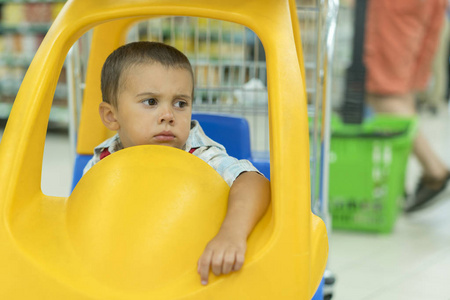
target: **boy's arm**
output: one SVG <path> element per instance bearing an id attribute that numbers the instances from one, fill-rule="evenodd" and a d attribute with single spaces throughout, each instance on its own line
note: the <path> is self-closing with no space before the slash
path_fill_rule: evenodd
<path id="1" fill-rule="evenodd" d="M 243 266 L 246 247 L 247 238 L 259 220 L 266 211 L 270 201 L 270 183 L 266 178 L 255 172 L 244 172 L 238 176 L 231 186 L 229 196 L 227 213 L 218 234 L 209 242 L 198 262 L 198 273 L 200 274 L 202 284 L 207 284 L 210 268 L 215 275 L 226 274 L 230 272 L 239 270 Z"/>

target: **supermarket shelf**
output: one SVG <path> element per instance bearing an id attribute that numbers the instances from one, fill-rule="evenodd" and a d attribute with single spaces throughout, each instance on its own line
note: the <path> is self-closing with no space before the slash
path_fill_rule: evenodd
<path id="1" fill-rule="evenodd" d="M 68 118 L 69 112 L 67 107 L 59 106 L 53 106 L 50 113 L 49 123 L 61 125 L 63 127 L 67 127 L 68 125 Z M 0 102 L 0 120 L 7 120 L 11 111 L 13 103 L 4 103 Z"/>
<path id="2" fill-rule="evenodd" d="M 0 24 L 0 34 L 16 33 L 21 34 L 46 34 L 49 29 L 51 25 L 51 23 L 22 23 L 19 25 L 11 24 L 6 24 L 2 23 L 4 24 Z"/>
<path id="3" fill-rule="evenodd" d="M 29 55 L 22 54 L 16 55 L 18 54 L 8 53 L 1 53 L 0 56 L 0 66 L 13 67 L 17 67 L 28 68 L 34 56 L 34 53 L 30 53 Z"/>
<path id="4" fill-rule="evenodd" d="M 18 3 L 22 4 L 29 3 L 64 3 L 67 1 L 65 0 L 0 0 L 0 4 L 11 3 Z"/>
<path id="5" fill-rule="evenodd" d="M 21 85 L 26 72 L 38 48 L 56 16 L 63 7 L 65 0 L 0 0 L 0 12 L 2 16 L 0 23 L 0 38 L 1 42 L 0 65 L 0 119 L 4 120 L 8 118 L 12 105 Z M 67 124 L 68 115 L 67 108 L 67 86 L 65 83 L 65 74 L 62 73 L 55 91 L 50 122 L 55 123 Z"/>
<path id="6" fill-rule="evenodd" d="M 13 102 L 11 101 L 7 101 L 1 99 L 3 98 L 7 98 L 14 99 L 18 92 L 21 84 L 21 80 L 0 80 L 0 101 L 4 103 L 5 102 Z M 57 100 L 66 100 L 67 98 L 67 85 L 64 83 L 59 83 L 56 88 L 55 92 L 54 97 Z"/>

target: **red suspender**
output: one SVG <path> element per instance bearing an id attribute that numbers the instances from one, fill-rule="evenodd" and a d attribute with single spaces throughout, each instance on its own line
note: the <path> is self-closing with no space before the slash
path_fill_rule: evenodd
<path id="1" fill-rule="evenodd" d="M 105 150 L 104 148 L 100 155 L 100 160 L 101 160 L 111 154 L 108 149 L 109 148 L 105 148 Z"/>

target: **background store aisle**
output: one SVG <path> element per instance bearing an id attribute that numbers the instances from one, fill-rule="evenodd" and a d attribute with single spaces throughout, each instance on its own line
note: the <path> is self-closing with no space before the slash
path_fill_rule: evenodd
<path id="1" fill-rule="evenodd" d="M 47 134 L 46 142 L 44 150 L 43 168 L 42 175 L 42 189 L 45 194 L 56 196 L 66 196 L 70 195 L 73 163 L 74 159 L 67 132 L 63 131 L 53 131 Z M 0 124 L 0 142 L 4 129 L 4 124 Z"/>
<path id="2" fill-rule="evenodd" d="M 330 237 L 330 246 L 329 267 L 336 274 L 337 280 L 335 286 L 333 299 L 340 300 L 409 300 L 438 299 L 446 300 L 450 299 L 450 288 L 447 283 L 450 276 L 450 220 L 448 216 L 450 212 L 450 187 L 438 197 L 438 203 L 421 211 L 399 217 L 392 234 L 384 235 L 338 231 L 334 231 Z M 423 131 L 440 156 L 450 165 L 450 120 L 446 111 L 440 111 L 437 115 L 421 114 L 420 120 Z M 408 163 L 407 174 L 407 191 L 412 192 L 421 173 L 419 165 L 415 158 L 411 158 Z"/>
<path id="3" fill-rule="evenodd" d="M 44 193 L 46 194 L 58 196 L 69 196 L 71 187 L 74 158 L 74 151 L 71 147 L 67 132 L 56 132 L 48 133 L 44 150 L 43 168 L 42 177 L 42 182 L 41 186 Z"/>

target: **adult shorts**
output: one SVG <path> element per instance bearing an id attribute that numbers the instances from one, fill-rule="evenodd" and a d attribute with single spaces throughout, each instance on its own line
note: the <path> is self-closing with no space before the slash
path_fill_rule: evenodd
<path id="1" fill-rule="evenodd" d="M 438 45 L 439 37 L 447 5 L 447 0 L 369 0 L 367 8 L 365 36 L 364 61 L 366 68 L 366 92 L 382 95 L 391 95 L 402 94 L 425 89 L 429 78 L 433 56 Z"/>

